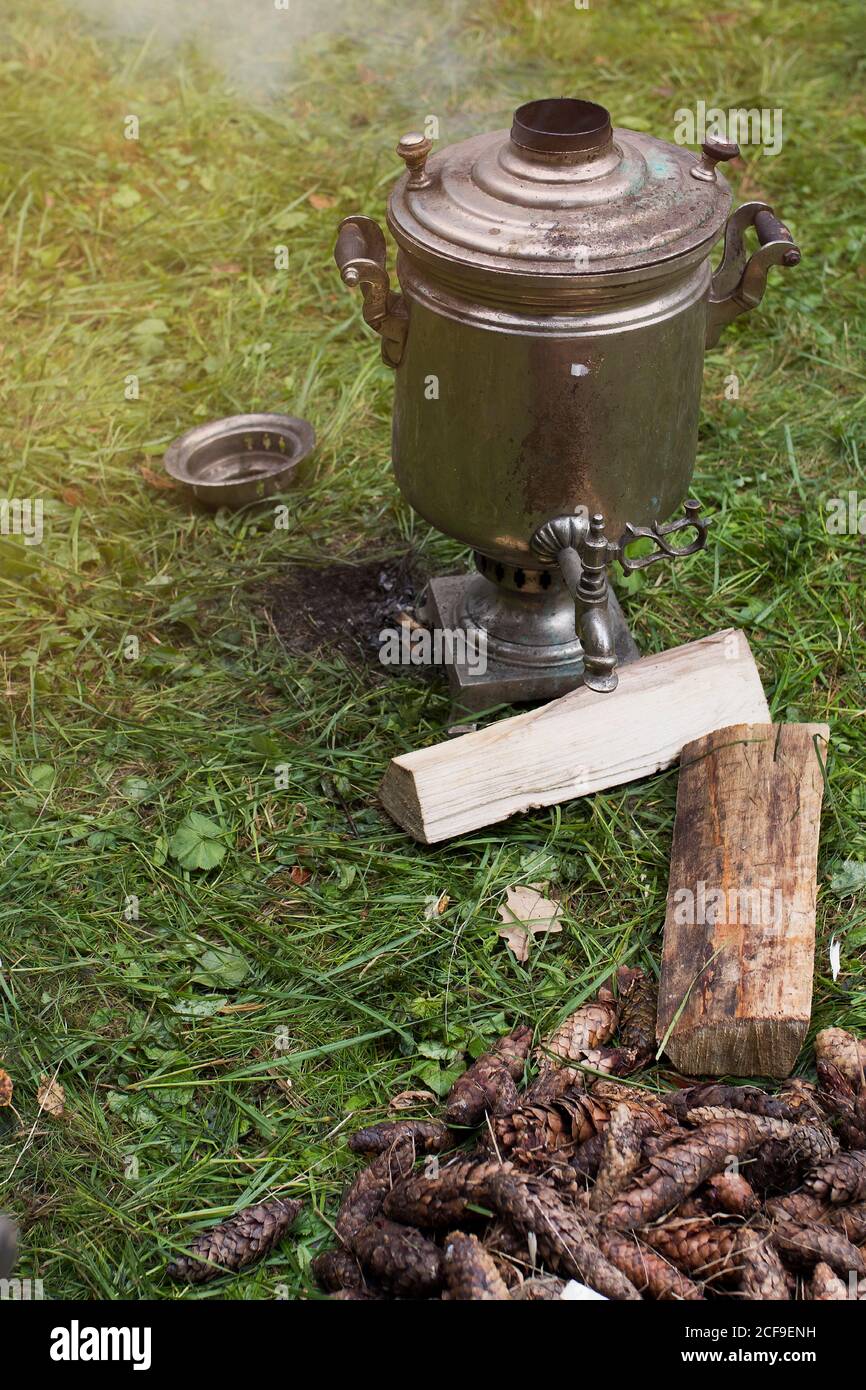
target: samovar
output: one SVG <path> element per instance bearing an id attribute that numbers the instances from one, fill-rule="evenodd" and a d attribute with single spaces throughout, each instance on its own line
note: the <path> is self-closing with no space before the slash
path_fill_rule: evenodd
<path id="1" fill-rule="evenodd" d="M 465 709 L 556 696 L 582 682 L 596 690 L 614 690 L 617 664 L 638 654 L 607 576 L 614 559 L 628 572 L 701 550 L 709 521 L 690 497 L 679 520 L 667 520 L 687 497 L 695 460 L 704 354 L 726 324 L 761 302 L 770 265 L 795 265 L 801 257 L 787 229 L 764 202 L 746 202 L 729 217 L 732 193 L 718 166 L 740 153 L 735 143 L 708 138 L 700 155 L 641 132 L 612 127 L 607 109 L 588 101 L 560 97 L 519 106 L 510 130 L 482 134 L 431 154 L 432 140 L 413 132 L 396 146 L 408 169 L 391 192 L 386 219 L 397 246 L 398 293 L 389 286 L 384 233 L 375 221 L 359 214 L 341 222 L 334 255 L 345 284 L 361 287 L 364 319 L 381 336 L 383 359 L 396 373 L 392 449 L 396 480 L 411 506 L 435 528 L 474 549 L 478 573 L 431 580 L 421 611 L 425 622 L 482 638 L 487 660 L 483 672 L 457 660 L 448 670 L 456 702 Z M 724 256 L 714 272 L 709 258 L 724 229 Z M 628 550 L 641 537 L 652 542 L 648 554 Z M 745 237 L 751 227 L 758 244 L 750 256 Z"/>

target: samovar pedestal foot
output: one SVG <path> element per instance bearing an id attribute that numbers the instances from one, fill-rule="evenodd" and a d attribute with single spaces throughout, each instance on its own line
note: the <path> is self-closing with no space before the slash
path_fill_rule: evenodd
<path id="1" fill-rule="evenodd" d="M 445 662 L 455 714 L 476 713 L 499 705 L 551 700 L 583 684 L 582 648 L 575 632 L 575 603 L 559 574 L 553 570 L 535 571 L 516 569 L 476 556 L 480 572 L 431 579 L 418 605 L 417 615 L 427 628 L 465 639 L 453 641 L 452 659 Z M 634 660 L 640 655 L 612 589 L 607 600 L 610 625 L 619 665 Z"/>

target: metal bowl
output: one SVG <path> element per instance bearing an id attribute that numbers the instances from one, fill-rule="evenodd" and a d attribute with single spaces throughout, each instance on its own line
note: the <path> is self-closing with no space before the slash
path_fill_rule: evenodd
<path id="1" fill-rule="evenodd" d="M 164 467 L 170 476 L 187 486 L 202 503 L 212 510 L 222 507 L 239 508 L 287 489 L 300 462 L 312 453 L 316 440 L 312 425 L 304 419 L 273 413 L 255 413 L 223 418 L 191 429 L 171 443 L 164 457 Z"/>

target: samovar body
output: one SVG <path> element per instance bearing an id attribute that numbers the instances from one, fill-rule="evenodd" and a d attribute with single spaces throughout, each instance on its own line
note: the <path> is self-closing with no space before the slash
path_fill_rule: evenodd
<path id="1" fill-rule="evenodd" d="M 561 98 L 519 107 L 511 130 L 473 137 L 430 158 L 431 142 L 421 135 L 405 136 L 397 149 L 408 167 L 389 199 L 388 225 L 398 246 L 399 295 L 389 287 L 383 233 L 369 217 L 349 217 L 341 225 L 335 255 L 345 281 L 363 290 L 365 320 L 383 336 L 383 357 L 396 371 L 392 450 L 396 479 L 411 506 L 434 527 L 475 550 L 478 576 L 432 581 L 428 620 L 473 630 L 484 638 L 492 666 L 482 679 L 452 669 L 452 686 L 464 707 L 551 696 L 584 681 L 598 690 L 614 689 L 617 663 L 637 654 L 605 575 L 614 558 L 627 570 L 702 548 L 707 524 L 692 501 L 681 521 L 663 524 L 687 495 L 695 461 L 704 352 L 728 321 L 760 301 L 769 265 L 800 259 L 788 232 L 764 203 L 746 204 L 729 218 L 731 194 L 716 165 L 738 154 L 736 145 L 707 141 L 700 156 L 642 133 L 612 129 L 607 111 L 593 103 Z M 727 222 L 724 259 L 713 275 L 709 257 Z M 753 225 L 761 247 L 749 258 L 743 238 Z M 646 536 L 652 553 L 635 558 L 628 546 Z M 679 549 L 670 537 L 687 528 L 695 537 Z"/>

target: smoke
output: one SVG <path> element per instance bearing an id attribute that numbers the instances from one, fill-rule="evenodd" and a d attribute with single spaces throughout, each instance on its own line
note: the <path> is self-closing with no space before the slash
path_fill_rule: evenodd
<path id="1" fill-rule="evenodd" d="M 392 100 L 423 103 L 451 103 L 479 63 L 478 46 L 489 47 L 492 36 L 476 28 L 467 35 L 464 25 L 485 7 L 472 0 L 66 0 L 92 26 L 107 37 L 138 41 L 139 55 L 132 60 L 137 74 L 193 49 L 238 96 L 254 104 L 265 104 L 282 95 L 290 85 L 306 82 L 327 67 L 329 46 L 351 55 L 356 67 L 388 82 Z"/>

